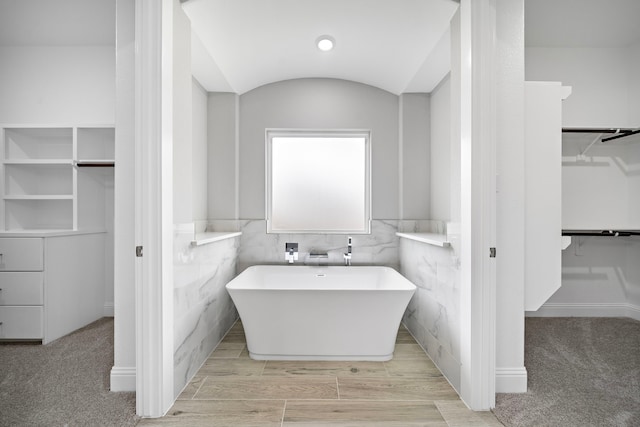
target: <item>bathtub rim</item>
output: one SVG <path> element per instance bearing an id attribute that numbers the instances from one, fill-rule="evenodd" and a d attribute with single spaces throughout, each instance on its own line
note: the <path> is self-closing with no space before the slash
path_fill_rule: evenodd
<path id="1" fill-rule="evenodd" d="M 334 291 L 338 292 L 343 291 L 373 292 L 371 291 L 386 292 L 417 291 L 417 286 L 395 269 L 388 266 L 365 265 L 349 266 L 336 265 L 322 266 L 275 264 L 257 264 L 248 267 L 227 283 L 224 287 L 228 290 L 239 291 Z M 347 272 L 356 276 L 357 272 L 362 272 L 373 271 L 381 280 L 385 276 L 389 277 L 394 281 L 393 286 L 378 288 L 380 287 L 362 288 L 355 289 L 351 288 L 337 289 L 333 287 L 324 288 L 318 287 L 311 288 L 299 287 L 284 288 L 276 287 L 263 287 L 252 285 L 248 282 L 255 275 L 260 274 L 260 270 L 266 270 L 267 274 L 272 271 L 277 271 L 278 274 L 285 272 L 291 273 L 291 276 L 299 275 L 304 276 L 311 274 L 316 276 L 321 275 L 325 277 L 332 272 Z"/>

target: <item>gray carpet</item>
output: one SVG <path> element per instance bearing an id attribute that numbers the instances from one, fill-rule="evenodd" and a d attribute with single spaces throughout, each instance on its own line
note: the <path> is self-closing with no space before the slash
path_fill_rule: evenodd
<path id="1" fill-rule="evenodd" d="M 109 375 L 113 362 L 113 318 L 103 318 L 71 334 L 46 345 L 12 344 L 0 344 L 0 426 L 134 426 L 139 419 L 135 414 L 135 393 L 110 393 L 109 388 Z"/>
<path id="2" fill-rule="evenodd" d="M 585 427 L 595 426 L 630 427 L 640 427 L 640 322 L 627 318 L 527 318 L 525 330 L 525 363 L 528 373 L 528 392 L 523 394 L 498 394 L 494 413 L 503 424 L 510 427 L 540 426 Z"/>

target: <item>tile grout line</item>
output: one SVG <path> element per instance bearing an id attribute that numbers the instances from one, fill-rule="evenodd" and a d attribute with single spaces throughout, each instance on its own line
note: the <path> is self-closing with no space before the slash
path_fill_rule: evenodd
<path id="1" fill-rule="evenodd" d="M 340 400 L 340 396 L 339 385 L 338 376 L 335 377 L 336 381 L 336 387 L 337 395 L 337 399 Z"/>
<path id="2" fill-rule="evenodd" d="M 200 385 L 196 391 L 193 395 L 190 400 L 195 400 L 195 397 L 199 391 L 200 391 L 204 384 L 206 382 L 209 377 L 210 376 L 205 376 Z"/>
<path id="3" fill-rule="evenodd" d="M 383 364 L 383 366 L 385 370 L 387 377 L 392 377 L 387 367 L 387 362 L 382 362 Z"/>
<path id="4" fill-rule="evenodd" d="M 284 402 L 283 410 L 282 414 L 281 427 L 285 426 L 284 425 L 285 413 L 286 413 L 287 399 L 285 399 Z"/>

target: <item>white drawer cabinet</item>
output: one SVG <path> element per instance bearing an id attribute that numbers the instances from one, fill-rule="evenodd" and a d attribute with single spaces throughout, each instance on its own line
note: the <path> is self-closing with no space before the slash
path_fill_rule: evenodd
<path id="1" fill-rule="evenodd" d="M 0 306 L 0 339 L 22 340 L 29 339 L 35 339 L 39 340 L 43 338 L 43 306 Z"/>
<path id="2" fill-rule="evenodd" d="M 0 238 L 0 271 L 42 271 L 44 266 L 43 261 L 43 238 Z"/>
<path id="3" fill-rule="evenodd" d="M 105 288 L 105 233 L 93 233 L 67 232 L 37 237 L 0 237 L 0 251 L 2 258 L 0 269 L 0 340 L 40 340 L 45 344 L 92 322 L 103 316 Z"/>
<path id="4" fill-rule="evenodd" d="M 43 305 L 44 301 L 43 294 L 43 272 L 0 272 L 0 306 Z"/>

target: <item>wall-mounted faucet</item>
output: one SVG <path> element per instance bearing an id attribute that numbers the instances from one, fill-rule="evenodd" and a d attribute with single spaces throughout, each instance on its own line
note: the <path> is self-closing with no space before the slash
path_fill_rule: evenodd
<path id="1" fill-rule="evenodd" d="M 327 251 L 323 251 L 315 249 L 312 249 L 309 254 L 308 259 L 310 262 L 319 266 L 328 266 L 328 262 L 329 256 Z"/>
<path id="2" fill-rule="evenodd" d="M 347 252 L 343 254 L 345 265 L 349 266 L 351 265 L 352 251 L 352 237 L 350 236 L 348 237 Z"/>
<path id="3" fill-rule="evenodd" d="M 285 260 L 286 260 L 290 263 L 294 263 L 295 260 L 298 260 L 298 243 L 285 243 Z"/>

